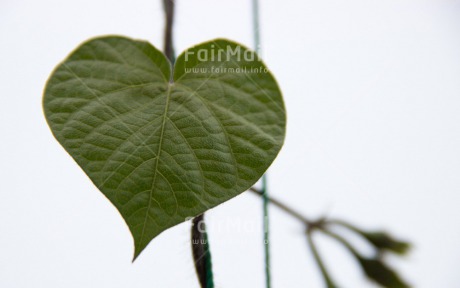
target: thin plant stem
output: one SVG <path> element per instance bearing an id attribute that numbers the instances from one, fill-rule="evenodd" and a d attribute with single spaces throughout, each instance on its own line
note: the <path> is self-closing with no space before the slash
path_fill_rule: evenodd
<path id="1" fill-rule="evenodd" d="M 266 287 L 269 288 L 271 287 L 271 283 L 270 262 L 270 253 L 269 230 L 269 224 L 268 203 L 269 205 L 267 186 L 267 176 L 265 173 L 262 177 L 262 187 L 263 209 L 263 220 L 264 242 L 264 247 L 265 265 Z"/>
<path id="2" fill-rule="evenodd" d="M 173 27 L 174 21 L 175 7 L 174 0 L 163 0 L 163 4 L 165 13 L 165 19 L 164 42 L 164 52 L 167 58 L 173 63 L 175 62 L 175 56 L 173 38 Z"/>
<path id="3" fill-rule="evenodd" d="M 267 201 L 281 210 L 285 212 L 291 216 L 307 226 L 313 226 L 317 225 L 321 222 L 319 221 L 313 221 L 307 218 L 300 213 L 279 200 L 271 196 L 266 195 L 267 197 Z M 259 189 L 252 187 L 251 188 L 247 190 L 250 191 L 257 195 L 263 197 L 263 193 Z"/>
<path id="4" fill-rule="evenodd" d="M 260 31 L 259 10 L 259 1 L 257 0 L 253 0 L 252 3 L 252 8 L 253 16 L 252 14 L 253 26 L 253 31 L 254 45 L 254 49 L 259 55 L 261 51 L 260 42 Z"/>
<path id="5" fill-rule="evenodd" d="M 312 230 L 308 230 L 310 231 L 307 231 L 307 240 L 315 260 L 320 270 L 327 288 L 337 288 L 336 284 L 334 282 L 330 276 L 326 268 L 322 259 L 321 258 L 313 239 L 312 234 Z"/>
<path id="6" fill-rule="evenodd" d="M 262 177 L 262 191 L 263 205 L 263 233 L 265 265 L 265 272 L 266 288 L 271 288 L 271 283 L 270 260 L 270 252 L 269 229 L 269 221 L 268 202 L 267 176 L 265 173 Z M 260 42 L 260 32 L 259 9 L 259 0 L 252 0 L 252 10 L 254 46 L 254 49 L 259 55 L 261 51 Z"/>
<path id="7" fill-rule="evenodd" d="M 335 233 L 330 231 L 327 229 L 323 229 L 320 231 L 327 235 L 336 240 L 344 246 L 345 246 L 348 251 L 356 257 L 359 258 L 361 257 L 358 251 L 347 241 L 341 236 Z"/>
<path id="8" fill-rule="evenodd" d="M 209 257 L 209 242 L 206 230 L 206 226 L 204 220 L 204 213 L 192 219 L 191 239 L 192 251 L 194 262 L 195 269 L 199 279 L 200 285 L 203 288 L 214 288 L 213 278 L 211 257 Z"/>

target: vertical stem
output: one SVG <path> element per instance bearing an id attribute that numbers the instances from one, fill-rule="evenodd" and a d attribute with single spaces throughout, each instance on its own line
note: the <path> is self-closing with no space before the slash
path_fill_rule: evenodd
<path id="1" fill-rule="evenodd" d="M 165 13 L 165 19 L 164 42 L 164 52 L 167 58 L 174 64 L 175 56 L 173 40 L 173 31 L 174 17 L 175 7 L 174 0 L 163 0 L 164 9 Z"/>
<path id="2" fill-rule="evenodd" d="M 260 53 L 260 30 L 259 11 L 259 1 L 257 0 L 253 0 L 252 3 L 253 21 L 253 25 L 254 49 L 259 55 Z"/>
<path id="3" fill-rule="evenodd" d="M 196 272 L 198 276 L 201 288 L 214 288 L 211 258 L 209 254 L 209 244 L 206 231 L 206 226 L 204 220 L 204 213 L 192 219 L 191 240 L 192 250 L 193 256 Z"/>
<path id="4" fill-rule="evenodd" d="M 265 173 L 262 177 L 262 186 L 263 208 L 263 213 L 264 243 L 265 266 L 266 286 L 266 288 L 270 288 L 271 286 L 270 260 L 269 229 L 268 203 L 269 203 L 267 191 L 267 177 Z"/>
<path id="5" fill-rule="evenodd" d="M 270 258 L 270 253 L 269 230 L 269 223 L 268 206 L 269 200 L 268 200 L 267 177 L 265 173 L 262 177 L 262 189 L 261 189 L 263 201 L 263 216 L 264 246 L 265 266 L 265 270 L 266 288 L 271 288 Z M 252 3 L 253 21 L 253 25 L 254 49 L 259 55 L 261 51 L 260 38 L 259 1 L 257 0 L 253 0 Z"/>

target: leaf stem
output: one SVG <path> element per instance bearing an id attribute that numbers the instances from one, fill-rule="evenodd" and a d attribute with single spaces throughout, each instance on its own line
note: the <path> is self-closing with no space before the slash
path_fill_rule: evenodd
<path id="1" fill-rule="evenodd" d="M 329 274 L 320 256 L 312 237 L 312 230 L 308 230 L 307 233 L 307 237 L 308 243 L 313 255 L 315 260 L 317 264 L 320 269 L 321 273 L 326 284 L 327 288 L 337 288 Z"/>
<path id="2" fill-rule="evenodd" d="M 337 234 L 326 229 L 323 229 L 320 231 L 336 240 L 349 250 L 349 252 L 355 256 L 355 257 L 360 258 L 361 256 L 357 250 L 347 241 L 341 236 Z"/>
<path id="3" fill-rule="evenodd" d="M 285 212 L 294 218 L 298 220 L 307 226 L 318 226 L 325 220 L 321 219 L 317 221 L 313 221 L 304 216 L 299 212 L 288 206 L 286 204 L 271 196 L 267 196 L 267 198 L 268 202 Z M 248 190 L 262 197 L 263 197 L 263 192 L 255 187 L 252 187 L 248 189 Z"/>

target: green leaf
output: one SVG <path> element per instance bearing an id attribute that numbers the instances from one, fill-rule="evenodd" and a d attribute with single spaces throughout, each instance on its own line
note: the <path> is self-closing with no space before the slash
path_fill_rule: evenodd
<path id="1" fill-rule="evenodd" d="M 369 259 L 356 255 L 359 262 L 365 273 L 367 277 L 378 283 L 384 287 L 391 288 L 410 288 L 410 286 L 402 280 L 400 276 L 393 270 L 386 265 L 379 259 Z"/>
<path id="2" fill-rule="evenodd" d="M 401 255 L 404 255 L 408 253 L 412 245 L 409 242 L 403 241 L 394 237 L 390 234 L 384 231 L 365 231 L 354 226 L 349 223 L 344 221 L 337 221 L 332 222 L 347 228 L 363 237 L 365 239 L 378 250 L 379 253 L 390 252 Z"/>
<path id="3" fill-rule="evenodd" d="M 102 37 L 90 40 L 79 47 L 55 69 L 47 83 L 43 101 L 45 116 L 55 137 L 86 173 L 92 181 L 120 212 L 133 235 L 135 247 L 134 260 L 151 240 L 163 231 L 234 197 L 251 187 L 264 173 L 276 157 L 284 141 L 286 118 L 281 92 L 274 78 L 253 52 L 234 42 L 218 39 L 192 47 L 178 57 L 173 74 L 169 62 L 163 54 L 148 43 L 121 37 Z"/>
<path id="4" fill-rule="evenodd" d="M 390 288 L 410 288 L 411 286 L 406 283 L 395 271 L 385 264 L 383 258 L 367 258 L 362 256 L 346 239 L 339 235 L 328 230 L 321 230 L 325 233 L 341 243 L 356 259 L 366 275 L 369 279 L 374 281 L 379 284 L 383 287 Z M 358 230 L 353 226 L 345 222 L 341 222 L 335 221 L 335 223 L 345 226 L 353 230 L 354 231 Z"/>
<path id="5" fill-rule="evenodd" d="M 410 243 L 396 239 L 389 234 L 385 232 L 378 231 L 374 232 L 368 232 L 360 231 L 360 234 L 366 239 L 375 247 L 381 251 L 387 251 L 392 252 L 396 254 L 403 255 L 407 254 L 411 247 Z"/>

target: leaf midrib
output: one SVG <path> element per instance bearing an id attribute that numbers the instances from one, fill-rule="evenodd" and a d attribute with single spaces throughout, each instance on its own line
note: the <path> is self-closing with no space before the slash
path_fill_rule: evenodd
<path id="1" fill-rule="evenodd" d="M 171 90 L 172 86 L 170 82 L 168 85 L 168 89 L 166 93 L 166 98 L 165 109 L 164 111 L 162 124 L 160 134 L 160 141 L 156 155 L 154 174 L 149 195 L 149 201 L 147 207 L 140 239 L 138 243 L 142 243 L 145 235 L 145 230 L 147 221 L 149 217 L 149 213 L 151 206 L 153 193 L 154 191 L 154 187 L 157 175 L 159 173 L 158 168 L 158 166 L 159 160 L 161 156 L 162 146 L 164 139 L 164 134 L 165 126 L 167 118 L 167 112 L 168 114 L 170 100 Z"/>

